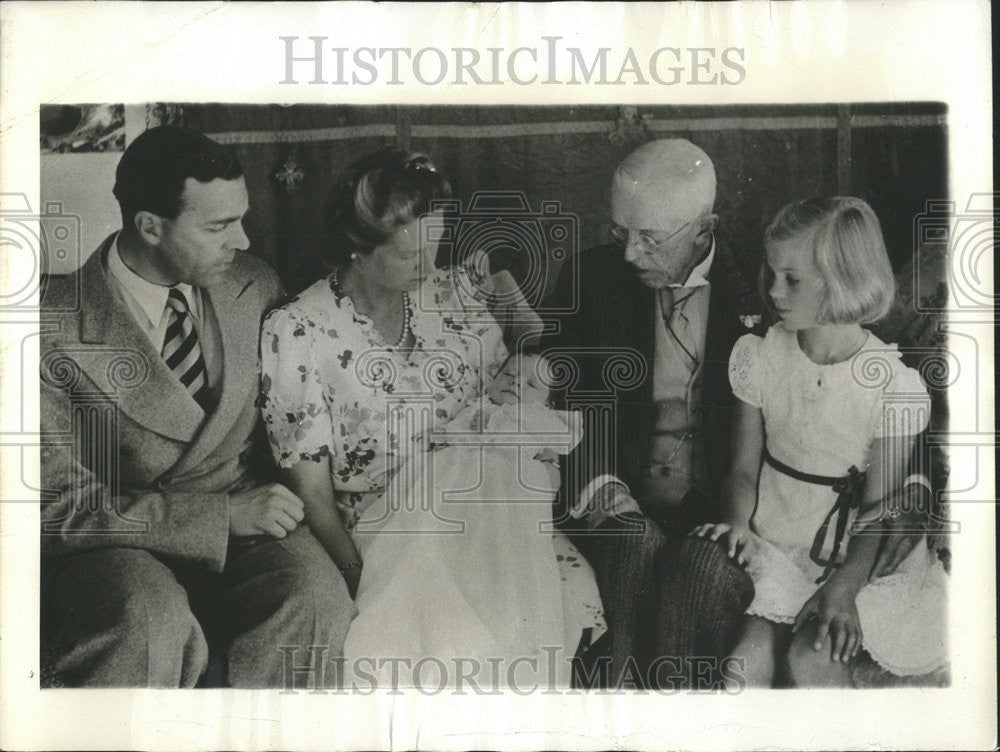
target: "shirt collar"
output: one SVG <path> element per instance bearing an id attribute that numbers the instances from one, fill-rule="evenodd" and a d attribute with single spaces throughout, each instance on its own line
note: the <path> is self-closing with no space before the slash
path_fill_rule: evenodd
<path id="1" fill-rule="evenodd" d="M 671 287 L 681 287 L 688 288 L 704 286 L 709 284 L 708 275 L 714 258 L 715 248 L 714 233 L 711 239 L 710 251 L 703 261 L 693 268 L 688 278 L 684 284 L 676 284 L 668 285 Z"/>
<path id="2" fill-rule="evenodd" d="M 154 327 L 158 325 L 166 307 L 170 287 L 156 284 L 148 281 L 129 269 L 121 258 L 117 235 L 108 254 L 108 271 L 133 298 Z M 199 298 L 191 284 L 179 283 L 172 287 L 181 292 L 187 302 L 190 315 L 197 319 L 200 313 Z"/>

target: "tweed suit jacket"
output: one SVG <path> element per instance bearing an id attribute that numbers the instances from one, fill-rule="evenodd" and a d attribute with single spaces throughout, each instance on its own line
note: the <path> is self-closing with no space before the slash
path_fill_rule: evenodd
<path id="1" fill-rule="evenodd" d="M 607 245 L 582 251 L 575 266 L 571 259 L 564 265 L 554 297 L 555 308 L 575 310 L 558 318 L 558 331 L 546 337 L 543 348 L 555 362 L 569 356 L 575 369 L 571 385 L 561 394 L 566 406 L 601 403 L 614 405 L 613 426 L 585 412 L 583 441 L 564 463 L 563 506 L 576 498 L 590 480 L 602 474 L 613 474 L 636 490 L 649 463 L 654 416 L 653 375 L 655 360 L 655 292 L 642 283 L 617 246 Z M 730 254 L 716 242 L 716 255 L 708 277 L 711 289 L 702 377 L 702 430 L 708 467 L 705 503 L 714 505 L 729 464 L 731 428 L 734 402 L 728 379 L 728 358 L 737 338 L 748 329 L 741 322 L 739 308 L 755 297 L 748 281 Z M 658 519 L 662 515 L 637 498 L 646 515 Z"/>
<path id="2" fill-rule="evenodd" d="M 203 291 L 208 308 L 214 311 L 221 338 L 223 365 L 219 404 L 207 419 L 134 320 L 115 285 L 108 278 L 106 258 L 113 239 L 111 235 L 76 274 L 53 281 L 44 295 L 40 360 L 41 390 L 42 555 L 46 558 L 105 547 L 134 547 L 220 572 L 224 567 L 229 537 L 229 494 L 259 485 L 252 462 L 254 441 L 258 430 L 259 334 L 262 315 L 279 302 L 282 288 L 272 268 L 249 253 L 238 253 L 224 281 Z"/>

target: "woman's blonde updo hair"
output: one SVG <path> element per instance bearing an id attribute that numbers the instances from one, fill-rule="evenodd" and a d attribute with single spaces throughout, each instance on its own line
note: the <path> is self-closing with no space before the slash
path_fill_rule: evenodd
<path id="1" fill-rule="evenodd" d="M 340 176 L 333 191 L 331 221 L 331 267 L 342 267 L 349 264 L 352 254 L 367 255 L 376 247 L 386 242 L 405 224 L 431 211 L 432 202 L 451 197 L 450 184 L 434 167 L 425 155 L 410 153 L 391 147 L 386 147 L 349 165 Z"/>
<path id="2" fill-rule="evenodd" d="M 826 197 L 797 201 L 782 208 L 763 234 L 766 247 L 791 243 L 810 253 L 825 283 L 825 297 L 820 307 L 818 323 L 872 323 L 884 317 L 891 306 L 895 293 L 895 280 L 887 254 L 878 218 L 867 203 L 856 197 Z M 759 283 L 765 303 L 771 308 L 770 290 L 773 274 L 765 262 L 762 266 Z"/>

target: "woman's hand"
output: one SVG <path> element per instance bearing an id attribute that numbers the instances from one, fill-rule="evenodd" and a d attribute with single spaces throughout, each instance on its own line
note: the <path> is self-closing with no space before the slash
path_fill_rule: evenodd
<path id="1" fill-rule="evenodd" d="M 728 523 L 710 523 L 698 526 L 689 534 L 701 537 L 707 537 L 711 540 L 716 541 L 723 538 L 727 551 L 727 555 L 743 566 L 749 563 L 755 550 L 754 536 L 747 525 Z"/>
<path id="2" fill-rule="evenodd" d="M 893 574 L 914 548 L 924 541 L 924 537 L 931 528 L 933 498 L 929 487 L 919 483 L 911 483 L 896 492 L 889 505 L 889 511 L 878 520 L 874 529 L 880 530 L 882 534 L 879 551 L 870 575 L 870 581 Z"/>
<path id="3" fill-rule="evenodd" d="M 845 663 L 855 656 L 861 648 L 863 637 L 859 617 L 856 606 L 856 589 L 848 586 L 842 585 L 831 579 L 817 590 L 803 606 L 796 618 L 793 627 L 795 633 L 811 618 L 816 616 L 817 622 L 816 634 L 813 647 L 817 651 L 822 649 L 828 636 L 832 642 L 831 660 Z"/>

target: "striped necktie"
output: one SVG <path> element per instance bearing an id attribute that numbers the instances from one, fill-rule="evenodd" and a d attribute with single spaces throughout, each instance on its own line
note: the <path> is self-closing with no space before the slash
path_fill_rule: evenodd
<path id="1" fill-rule="evenodd" d="M 207 412 L 208 389 L 206 368 L 198 338 L 190 318 L 186 298 L 177 288 L 171 288 L 168 293 L 167 306 L 169 317 L 162 351 L 162 355 L 167 365 L 201 407 Z"/>

